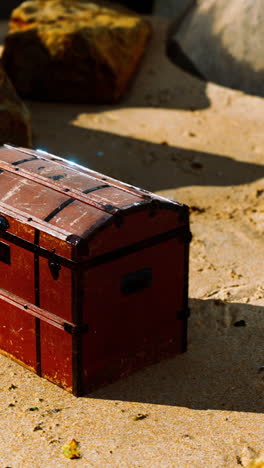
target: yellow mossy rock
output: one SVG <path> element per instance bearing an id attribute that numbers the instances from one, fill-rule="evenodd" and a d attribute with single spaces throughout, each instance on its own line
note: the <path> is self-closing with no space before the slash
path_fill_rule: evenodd
<path id="1" fill-rule="evenodd" d="M 71 441 L 62 448 L 62 453 L 66 458 L 71 459 L 76 459 L 81 458 L 81 454 L 79 448 L 80 447 L 80 443 L 74 439 L 71 440 Z"/>
<path id="2" fill-rule="evenodd" d="M 108 103 L 117 101 L 123 94 L 143 54 L 151 32 L 151 27 L 148 21 L 124 8 L 103 2 L 91 2 L 84 0 L 31 0 L 23 3 L 13 11 L 10 22 L 10 29 L 6 39 L 3 60 L 9 75 L 19 93 L 23 96 L 43 100 L 74 101 L 79 102 Z"/>
<path id="3" fill-rule="evenodd" d="M 31 147 L 32 145 L 32 135 L 29 111 L 18 96 L 0 62 L 0 145 L 7 143 L 11 143 L 18 146 Z"/>

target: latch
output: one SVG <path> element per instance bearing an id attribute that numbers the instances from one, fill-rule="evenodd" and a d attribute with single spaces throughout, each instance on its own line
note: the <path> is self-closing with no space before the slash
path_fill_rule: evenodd
<path id="1" fill-rule="evenodd" d="M 0 215 L 0 230 L 2 231 L 6 231 L 8 229 L 9 225 L 9 223 L 7 219 L 2 215 Z"/>
<path id="2" fill-rule="evenodd" d="M 61 269 L 61 265 L 57 262 L 52 259 L 49 259 L 48 263 L 50 271 L 54 280 L 58 280 L 59 276 L 59 273 Z"/>
<path id="3" fill-rule="evenodd" d="M 184 227 L 184 229 L 180 231 L 177 237 L 178 241 L 181 243 L 187 244 L 191 242 L 192 238 L 192 234 L 190 230 Z"/>
<path id="4" fill-rule="evenodd" d="M 0 261 L 9 265 L 11 264 L 10 255 L 10 246 L 8 244 L 1 242 L 0 243 Z"/>

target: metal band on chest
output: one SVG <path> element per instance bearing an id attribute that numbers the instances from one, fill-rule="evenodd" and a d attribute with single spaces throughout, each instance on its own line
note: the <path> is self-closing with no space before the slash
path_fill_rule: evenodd
<path id="1" fill-rule="evenodd" d="M 53 218 L 65 208 L 71 204 L 75 201 L 77 201 L 73 198 L 71 198 L 65 201 L 51 212 L 51 213 L 44 218 L 44 222 L 48 222 Z M 107 184 L 104 184 L 99 186 L 93 187 L 89 189 L 84 190 L 82 193 L 86 194 L 102 189 L 109 187 L 111 187 Z"/>

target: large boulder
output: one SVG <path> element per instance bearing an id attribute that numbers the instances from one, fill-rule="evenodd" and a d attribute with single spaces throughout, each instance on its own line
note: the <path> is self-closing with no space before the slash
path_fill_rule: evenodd
<path id="1" fill-rule="evenodd" d="M 7 143 L 11 143 L 18 146 L 31 147 L 32 145 L 32 138 L 30 120 L 29 112 L 17 95 L 0 62 L 0 145 Z"/>
<path id="2" fill-rule="evenodd" d="M 100 2 L 88 2 L 84 0 L 31 0 L 25 2 L 12 13 L 9 33 L 6 39 L 3 57 L 4 64 L 13 83 L 20 95 L 40 100 L 48 100 L 99 103 L 110 103 L 118 101 L 125 91 L 132 76 L 143 54 L 151 32 L 151 27 L 148 21 L 122 7 L 113 7 L 110 3 Z"/>
<path id="3" fill-rule="evenodd" d="M 185 54 L 202 76 L 207 80 L 252 94 L 264 96 L 264 66 L 263 49 L 264 27 L 264 15 L 263 0 L 199 0 L 196 7 L 192 9 L 180 24 L 176 23 L 174 32 L 170 38 L 170 42 L 175 44 L 175 50 L 179 50 L 180 54 Z M 175 62 L 177 58 L 175 53 Z"/>

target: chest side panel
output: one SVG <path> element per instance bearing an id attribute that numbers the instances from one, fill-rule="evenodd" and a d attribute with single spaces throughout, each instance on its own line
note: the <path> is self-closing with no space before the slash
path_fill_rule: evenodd
<path id="1" fill-rule="evenodd" d="M 108 382 L 123 374 L 167 356 L 182 352 L 185 341 L 185 321 L 184 316 L 187 312 L 186 287 L 186 244 L 175 238 L 125 256 L 90 269 L 85 273 L 84 290 L 84 320 L 89 326 L 89 335 L 83 340 L 84 378 L 84 386 L 87 391 L 100 384 Z"/>

